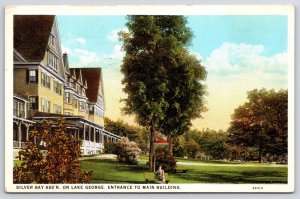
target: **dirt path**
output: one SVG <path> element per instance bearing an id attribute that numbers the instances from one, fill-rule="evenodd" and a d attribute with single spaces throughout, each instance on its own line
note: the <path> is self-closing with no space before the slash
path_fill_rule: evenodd
<path id="1" fill-rule="evenodd" d="M 116 159 L 117 156 L 112 154 L 103 154 L 96 156 L 84 157 L 80 157 L 79 160 L 94 159 Z"/>
<path id="2" fill-rule="evenodd" d="M 287 167 L 287 165 L 271 164 L 273 163 L 268 164 L 264 164 L 260 165 L 256 164 L 244 164 L 246 163 L 238 164 L 217 164 L 213 163 L 195 162 L 181 161 L 177 161 L 177 165 L 197 166 L 225 166 L 223 167 L 229 166 L 233 166 L 250 167 Z M 80 160 L 93 159 L 116 159 L 116 155 L 110 154 L 102 154 L 98 156 L 84 157 L 79 158 Z M 145 161 L 141 161 L 141 162 L 145 162 L 146 163 Z"/>

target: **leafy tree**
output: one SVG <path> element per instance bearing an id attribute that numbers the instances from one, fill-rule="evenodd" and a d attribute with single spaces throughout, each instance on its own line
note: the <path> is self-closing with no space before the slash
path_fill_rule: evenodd
<path id="1" fill-rule="evenodd" d="M 201 116 L 201 113 L 207 109 L 204 106 L 204 102 L 205 88 L 201 81 L 205 79 L 206 75 L 205 69 L 200 63 L 194 55 L 190 55 L 187 51 L 183 51 L 183 55 L 179 55 L 179 56 L 176 66 L 169 70 L 174 72 L 169 74 L 169 91 L 166 96 L 166 100 L 170 104 L 167 110 L 165 119 L 162 126 L 162 132 L 168 135 L 168 140 L 170 144 L 169 149 L 172 155 L 172 138 L 180 135 L 189 130 L 191 126 L 191 120 Z"/>
<path id="2" fill-rule="evenodd" d="M 195 58 L 188 54 L 186 47 L 190 43 L 192 34 L 189 28 L 186 27 L 186 18 L 179 16 L 128 16 L 128 20 L 127 25 L 129 32 L 122 32 L 121 35 L 123 42 L 123 47 L 126 53 L 121 67 L 121 71 L 124 75 L 123 82 L 124 90 L 128 97 L 122 100 L 125 102 L 124 112 L 128 114 L 135 114 L 137 122 L 141 125 L 146 127 L 150 132 L 149 170 L 153 170 L 154 140 L 154 131 L 162 131 L 167 134 L 179 134 L 183 132 L 187 129 L 190 118 L 187 111 L 180 111 L 185 110 L 182 106 L 184 100 L 183 96 L 187 95 L 191 97 L 191 92 L 186 92 L 186 87 L 189 91 L 199 89 L 199 81 L 200 73 L 205 76 L 203 68 Z M 173 74 L 178 71 L 183 73 L 181 77 L 187 77 L 178 83 L 173 77 L 178 74 Z M 177 100 L 172 99 L 177 92 L 175 97 L 181 100 L 180 104 Z M 169 128 L 176 123 L 176 130 Z M 190 101 L 186 101 L 186 106 L 191 105 Z M 197 98 L 202 96 L 196 92 Z M 181 119 L 178 121 L 174 118 Z"/>
<path id="3" fill-rule="evenodd" d="M 34 130 L 30 132 L 30 141 L 27 142 L 27 146 L 19 152 L 19 158 L 23 161 L 20 166 L 16 165 L 13 171 L 13 179 L 14 183 L 40 183 L 38 184 L 47 183 L 85 183 L 89 182 L 92 174 L 92 172 L 85 172 L 81 171 L 80 162 L 78 159 L 81 153 L 80 147 L 81 141 L 67 133 L 64 119 L 60 119 L 56 128 L 49 121 L 45 121 Z M 32 141 L 34 137 L 44 143 L 43 145 L 37 145 Z"/>
<path id="4" fill-rule="evenodd" d="M 145 129 L 138 126 L 128 124 L 121 120 L 114 121 L 106 117 L 104 120 L 105 129 L 109 131 L 109 132 L 113 132 L 115 134 L 123 137 L 127 137 L 130 140 L 136 142 L 141 150 L 145 152 L 148 150 L 147 143 L 147 133 Z"/>
<path id="5" fill-rule="evenodd" d="M 264 89 L 258 90 L 256 89 L 248 92 L 248 102 L 237 108 L 232 116 L 232 120 L 231 125 L 228 131 L 230 134 L 228 143 L 245 147 L 255 147 L 258 153 L 257 158 L 260 163 L 262 159 L 262 156 L 268 153 L 279 155 L 287 154 L 287 129 L 288 119 L 287 121 L 288 94 L 287 90 L 280 90 L 277 92 L 273 90 L 268 90 Z"/>

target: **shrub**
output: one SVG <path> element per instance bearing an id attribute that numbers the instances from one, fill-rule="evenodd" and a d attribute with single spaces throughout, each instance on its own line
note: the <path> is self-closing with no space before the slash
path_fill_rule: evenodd
<path id="1" fill-rule="evenodd" d="M 104 152 L 104 153 L 111 154 L 116 154 L 116 147 L 117 143 L 111 141 L 107 141 L 106 143 L 105 141 L 104 147 L 105 145 Z"/>
<path id="2" fill-rule="evenodd" d="M 15 166 L 13 172 L 13 182 L 16 183 L 40 183 L 38 184 L 47 183 L 85 183 L 89 182 L 92 174 L 92 172 L 85 172 L 81 171 L 80 162 L 78 159 L 81 153 L 80 149 L 81 141 L 73 137 L 67 133 L 64 119 L 59 119 L 59 124 L 55 127 L 48 121 L 44 121 L 40 124 L 36 125 L 36 130 L 30 131 L 30 141 L 27 142 L 27 146 L 19 152 L 19 158 L 23 161 L 20 166 Z M 35 136 L 37 140 L 43 141 L 43 146 L 35 144 L 32 141 Z"/>
<path id="3" fill-rule="evenodd" d="M 120 163 L 133 164 L 137 164 L 137 160 L 141 151 L 136 143 L 128 140 L 128 138 L 124 137 L 117 142 L 116 147 L 115 153 L 117 156 L 117 158 Z"/>
<path id="4" fill-rule="evenodd" d="M 161 166 L 166 171 L 172 171 L 176 169 L 176 162 L 173 155 L 172 157 L 169 152 L 166 149 L 162 148 L 158 148 L 156 151 L 156 161 L 155 159 L 156 171 L 159 166 Z"/>

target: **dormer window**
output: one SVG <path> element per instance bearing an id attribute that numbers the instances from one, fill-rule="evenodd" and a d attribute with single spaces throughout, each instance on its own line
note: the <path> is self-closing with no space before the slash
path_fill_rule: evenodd
<path id="1" fill-rule="evenodd" d="M 58 59 L 52 52 L 48 51 L 48 65 L 56 70 L 58 69 Z"/>
<path id="2" fill-rule="evenodd" d="M 55 35 L 51 33 L 50 36 L 50 44 L 53 46 L 55 46 Z"/>

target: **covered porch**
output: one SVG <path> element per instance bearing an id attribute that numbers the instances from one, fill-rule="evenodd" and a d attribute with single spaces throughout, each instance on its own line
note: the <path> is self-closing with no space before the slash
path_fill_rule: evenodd
<path id="1" fill-rule="evenodd" d="M 83 118 L 84 117 L 65 115 L 61 115 L 59 116 L 38 116 L 34 117 L 35 122 L 36 121 L 49 120 L 53 122 L 53 124 L 57 123 L 57 119 L 60 118 L 64 118 L 66 122 L 67 128 L 68 133 L 77 138 L 81 140 L 81 146 L 82 154 L 86 155 L 89 154 L 95 154 L 104 153 L 105 143 L 109 141 L 112 142 L 117 142 L 121 137 L 114 134 L 105 130 L 103 126 L 101 126 Z"/>

